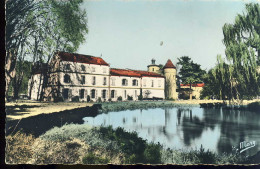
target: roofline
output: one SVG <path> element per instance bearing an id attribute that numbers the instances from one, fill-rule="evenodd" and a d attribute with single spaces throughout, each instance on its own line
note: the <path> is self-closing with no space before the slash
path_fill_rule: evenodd
<path id="1" fill-rule="evenodd" d="M 105 66 L 109 66 L 111 65 L 107 63 L 107 65 L 105 64 L 101 64 L 89 63 L 79 62 L 75 61 L 77 62 L 72 61 L 68 61 L 64 60 L 61 59 L 61 62 L 68 62 L 79 63 L 93 65 Z"/>

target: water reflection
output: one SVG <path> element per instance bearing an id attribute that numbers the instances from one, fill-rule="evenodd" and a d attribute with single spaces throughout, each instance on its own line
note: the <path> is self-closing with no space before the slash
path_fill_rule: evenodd
<path id="1" fill-rule="evenodd" d="M 167 147 L 180 149 L 185 148 L 199 148 L 202 144 L 204 148 L 219 152 L 232 152 L 232 146 L 239 146 L 239 143 L 243 141 L 256 141 L 256 147 L 246 151 L 247 154 L 254 154 L 259 150 L 260 136 L 260 116 L 256 113 L 236 110 L 208 109 L 204 109 L 197 107 L 191 108 L 173 108 L 141 110 L 130 110 L 118 112 L 111 112 L 107 114 L 102 114 L 95 117 L 85 117 L 83 120 L 87 123 L 97 126 L 103 125 L 104 126 L 112 125 L 113 128 L 122 127 L 128 131 L 136 131 L 139 135 L 141 137 L 150 141 L 159 142 Z"/>

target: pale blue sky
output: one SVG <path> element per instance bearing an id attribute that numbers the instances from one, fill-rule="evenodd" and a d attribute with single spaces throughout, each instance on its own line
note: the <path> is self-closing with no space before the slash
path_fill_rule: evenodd
<path id="1" fill-rule="evenodd" d="M 215 1 L 211 0 L 110 0 L 98 1 L 90 0 L 84 2 L 83 8 L 87 10 L 89 32 L 86 37 L 86 42 L 80 46 L 78 53 L 96 56 L 100 56 L 113 67 L 120 68 L 127 68 L 143 70 L 147 70 L 147 65 L 151 63 L 152 58 L 156 59 L 156 63 L 166 64 L 167 59 L 171 59 L 175 65 L 178 59 L 176 58 L 186 55 L 190 57 L 197 63 L 201 64 L 202 68 L 209 70 L 215 65 L 217 53 L 224 56 L 225 47 L 222 42 L 223 38 L 222 27 L 225 23 L 233 23 L 236 15 L 244 10 L 246 1 L 232 0 L 219 0 Z M 162 46 L 159 45 L 162 40 L 164 42 Z"/>

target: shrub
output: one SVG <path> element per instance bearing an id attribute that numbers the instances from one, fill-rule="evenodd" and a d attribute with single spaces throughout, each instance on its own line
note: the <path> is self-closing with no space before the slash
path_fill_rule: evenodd
<path id="1" fill-rule="evenodd" d="M 89 153 L 83 157 L 82 162 L 85 164 L 106 164 L 110 161 L 106 158 L 98 157 L 92 153 Z"/>
<path id="2" fill-rule="evenodd" d="M 130 101 L 133 100 L 133 96 L 129 96 L 128 94 L 127 99 L 128 100 Z"/>
<path id="3" fill-rule="evenodd" d="M 117 101 L 122 101 L 122 97 L 120 95 L 117 99 Z"/>
<path id="4" fill-rule="evenodd" d="M 100 102 L 98 103 L 102 102 L 101 97 L 98 97 L 97 102 Z"/>
<path id="5" fill-rule="evenodd" d="M 16 134 L 7 136 L 6 139 L 6 153 L 5 155 L 6 159 L 6 163 L 12 164 L 23 163 L 28 163 L 28 161 L 32 158 L 33 152 L 32 145 L 34 144 L 35 140 L 34 136 L 30 134 L 28 135 L 23 133 L 19 131 Z"/>
<path id="6" fill-rule="evenodd" d="M 138 100 L 143 100 L 143 96 L 141 95 L 139 95 L 138 98 Z"/>
<path id="7" fill-rule="evenodd" d="M 252 102 L 254 103 L 250 103 L 247 105 L 247 109 L 253 111 L 260 112 L 260 102 Z"/>
<path id="8" fill-rule="evenodd" d="M 68 139 L 64 141 L 56 141 L 41 139 L 37 139 L 33 148 L 34 153 L 32 158 L 31 163 L 36 164 L 51 164 L 55 163 L 64 164 L 77 164 L 82 163 L 82 158 L 86 151 L 88 151 L 89 147 L 87 144 L 82 141 L 78 139 L 74 138 L 75 139 Z"/>
<path id="9" fill-rule="evenodd" d="M 161 162 L 161 155 L 160 151 L 162 147 L 158 144 L 151 143 L 147 145 L 145 150 L 144 151 L 144 156 L 145 160 L 143 160 L 147 163 L 156 164 L 160 164 Z"/>

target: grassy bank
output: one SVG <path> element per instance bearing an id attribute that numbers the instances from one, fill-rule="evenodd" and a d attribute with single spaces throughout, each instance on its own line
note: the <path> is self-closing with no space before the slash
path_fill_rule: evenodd
<path id="1" fill-rule="evenodd" d="M 172 101 L 126 101 L 124 102 L 120 102 L 102 103 L 102 110 L 103 112 L 116 111 L 130 110 L 139 109 L 159 108 L 175 107 L 192 106 L 196 106 L 196 104 L 179 104 Z"/>
<path id="2" fill-rule="evenodd" d="M 31 135 L 26 135 L 20 132 L 7 137 L 6 162 L 13 164 L 19 163 L 42 164 L 58 163 L 69 164 L 104 164 L 108 163 L 119 164 L 149 163 L 154 164 L 165 164 L 169 163 L 178 164 L 231 164 L 244 163 L 246 158 L 240 156 L 236 154 L 217 154 L 213 152 L 207 151 L 202 148 L 198 150 L 178 150 L 164 149 L 161 145 L 148 142 L 137 136 L 137 133 L 133 132 L 134 133 L 125 132 L 122 128 L 118 128 L 115 130 L 110 127 L 91 127 L 87 125 L 82 125 L 70 124 L 59 128 L 55 127 L 39 137 L 40 138 L 35 138 Z"/>

